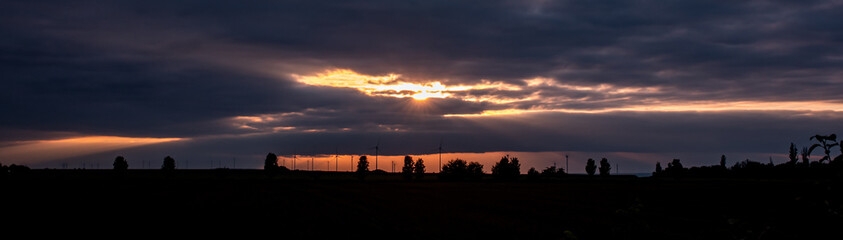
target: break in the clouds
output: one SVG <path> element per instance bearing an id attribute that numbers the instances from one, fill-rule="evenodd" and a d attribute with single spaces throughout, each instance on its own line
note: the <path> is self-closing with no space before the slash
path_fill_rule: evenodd
<path id="1" fill-rule="evenodd" d="M 218 156 L 274 151 L 294 145 L 313 154 L 326 153 L 321 143 L 354 146 L 386 137 L 403 144 L 391 154 L 430 153 L 434 149 L 421 143 L 453 138 L 454 151 L 475 152 L 515 151 L 654 152 L 670 155 L 662 149 L 683 152 L 779 152 L 788 141 L 803 142 L 812 134 L 842 132 L 843 89 L 843 1 L 744 1 L 736 3 L 693 1 L 368 1 L 158 1 L 5 1 L 0 4 L 0 110 L 0 148 L 93 136 L 112 136 L 143 139 L 182 139 L 161 143 L 187 150 L 213 149 Z"/>

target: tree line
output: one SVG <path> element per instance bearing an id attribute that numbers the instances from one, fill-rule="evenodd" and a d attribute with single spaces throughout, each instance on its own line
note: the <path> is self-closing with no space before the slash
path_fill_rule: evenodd
<path id="1" fill-rule="evenodd" d="M 800 149 L 792 142 L 787 151 L 789 158 L 787 162 L 775 165 L 770 158 L 769 163 L 756 162 L 748 159 L 734 163 L 731 167 L 726 167 L 726 156 L 722 154 L 718 165 L 685 168 L 682 164 L 680 159 L 674 159 L 668 163 L 666 168 L 662 167 L 661 162 L 657 162 L 653 176 L 658 177 L 672 176 L 676 177 L 683 176 L 773 176 L 785 174 L 823 174 L 827 172 L 831 174 L 843 174 L 843 148 L 843 141 L 838 142 L 836 134 L 824 135 L 817 134 L 808 138 L 816 143 Z M 442 166 L 441 172 L 437 174 L 440 179 L 447 180 L 475 180 L 480 179 L 485 175 L 483 171 L 484 165 L 478 162 L 470 162 L 460 159 L 452 159 Z M 505 155 L 491 167 L 491 175 L 494 179 L 509 180 L 517 179 L 521 174 L 521 165 L 518 158 Z M 405 156 L 401 172 L 404 178 L 408 180 L 424 178 L 426 171 L 424 160 L 420 158 L 415 160 L 410 156 Z M 612 168 L 607 158 L 602 158 L 598 163 L 590 157 L 586 162 L 585 169 L 587 175 L 592 176 L 599 173 L 600 176 L 609 176 Z M 539 171 L 531 167 L 527 172 L 527 179 L 547 179 L 563 177 L 567 174 L 564 169 L 551 166 Z M 291 170 L 278 164 L 278 156 L 273 153 L 268 153 L 264 162 L 264 170 L 269 174 L 283 173 Z M 366 155 L 359 157 L 355 171 L 358 177 L 362 179 L 371 173 L 386 173 L 382 170 L 369 171 L 369 162 Z M 0 164 L 0 177 L 4 177 L 14 174 L 29 171 L 28 167 L 14 164 L 7 166 Z M 113 169 L 118 172 L 126 172 L 130 166 L 124 156 L 117 156 L 113 163 Z M 163 160 L 161 169 L 168 172 L 176 169 L 175 159 L 167 155 Z M 812 153 L 818 149 L 822 150 L 823 155 L 817 160 L 811 161 Z M 841 152 L 838 156 L 832 158 L 832 153 L 835 147 Z"/>
<path id="2" fill-rule="evenodd" d="M 843 141 L 838 142 L 836 134 L 824 135 L 819 135 L 810 136 L 808 140 L 817 141 L 810 146 L 799 148 L 792 142 L 787 151 L 789 161 L 775 165 L 771 159 L 766 163 L 759 162 L 748 159 L 736 162 L 729 168 L 726 163 L 727 157 L 722 154 L 718 165 L 684 168 L 679 159 L 673 159 L 664 169 L 658 161 L 653 176 L 658 177 L 787 177 L 826 176 L 843 175 Z M 818 149 L 823 149 L 821 159 L 811 160 L 812 153 Z M 835 146 L 841 153 L 835 157 L 831 157 Z"/>

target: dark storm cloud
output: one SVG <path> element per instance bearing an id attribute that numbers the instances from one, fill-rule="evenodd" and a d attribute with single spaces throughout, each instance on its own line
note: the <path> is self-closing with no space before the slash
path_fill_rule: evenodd
<path id="1" fill-rule="evenodd" d="M 624 165 L 638 164 L 644 166 L 635 171 L 649 171 L 656 161 L 664 161 L 682 156 L 683 163 L 713 165 L 721 154 L 730 155 L 730 161 L 739 161 L 743 155 L 734 153 L 750 153 L 764 161 L 772 154 L 777 162 L 781 162 L 791 141 L 798 146 L 809 146 L 812 142 L 807 138 L 815 134 L 828 134 L 828 130 L 842 132 L 839 123 L 843 116 L 838 113 L 827 113 L 813 117 L 811 113 L 790 111 L 768 112 L 677 113 L 616 112 L 604 114 L 560 113 L 542 113 L 516 117 L 460 118 L 448 118 L 434 120 L 417 131 L 333 131 L 309 133 L 293 132 L 282 132 L 249 136 L 210 137 L 104 153 L 75 159 L 110 159 L 115 154 L 124 154 L 134 159 L 160 160 L 162 156 L 173 155 L 180 159 L 191 159 L 196 164 L 200 161 L 228 161 L 233 158 L 258 162 L 267 151 L 285 155 L 310 155 L 333 154 L 336 149 L 340 155 L 374 155 L 372 147 L 380 143 L 380 155 L 415 155 L 436 153 L 438 145 L 442 140 L 445 152 L 538 152 L 542 151 L 591 152 L 587 157 L 597 157 L 610 152 L 649 153 L 658 159 L 648 159 L 643 163 L 621 157 L 611 158 L 615 162 L 620 162 Z M 531 162 L 538 159 L 524 159 Z"/>
<path id="2" fill-rule="evenodd" d="M 423 154 L 434 153 L 436 144 L 442 139 L 448 139 L 450 152 L 521 151 L 543 151 L 642 152 L 672 153 L 689 152 L 783 152 L 790 141 L 807 147 L 810 135 L 843 132 L 838 123 L 843 119 L 843 114 L 829 112 L 817 115 L 813 113 L 792 111 L 747 111 L 710 113 L 676 112 L 651 113 L 635 112 L 615 112 L 599 114 L 583 113 L 539 113 L 514 116 L 496 116 L 468 118 L 454 117 L 407 120 L 401 115 L 384 120 L 385 124 L 396 130 L 373 126 L 371 122 L 357 121 L 361 116 L 352 115 L 351 121 L 342 122 L 342 126 L 352 128 L 346 132 L 333 129 L 324 132 L 306 133 L 291 131 L 245 137 L 197 139 L 194 143 L 209 144 L 213 143 L 243 145 L 245 149 L 252 149 L 259 152 L 261 148 L 277 151 L 291 151 L 295 147 L 301 154 L 315 154 L 333 150 L 333 146 L 344 146 L 340 154 L 359 154 L 379 140 L 386 146 L 384 154 Z M 323 122 L 325 114 L 316 111 L 297 115 L 289 120 L 304 128 L 317 129 L 334 126 L 331 122 Z M 288 126 L 290 122 L 282 121 L 262 123 L 262 127 Z"/>
<path id="3" fill-rule="evenodd" d="M 843 6 L 839 1 L 803 1 L 798 4 L 774 1 L 749 1 L 737 3 L 693 1 L 380 1 L 180 1 L 176 2 L 130 1 L 5 1 L 0 4 L 0 107 L 4 112 L 0 122 L 8 134 L 1 141 L 31 139 L 48 133 L 158 137 L 194 137 L 279 132 L 249 139 L 270 141 L 272 136 L 287 139 L 285 134 L 302 134 L 313 141 L 321 137 L 370 138 L 388 131 L 429 141 L 444 132 L 455 132 L 454 141 L 466 142 L 465 151 L 513 149 L 526 151 L 558 149 L 540 141 L 592 150 L 647 148 L 645 140 L 607 144 L 592 138 L 604 134 L 614 141 L 651 133 L 669 132 L 652 141 L 671 143 L 670 136 L 686 134 L 723 148 L 734 145 L 715 141 L 744 133 L 762 138 L 777 134 L 791 124 L 819 121 L 830 129 L 825 118 L 805 116 L 798 121 L 774 114 L 745 125 L 742 118 L 759 113 L 688 114 L 687 121 L 660 123 L 656 119 L 677 117 L 660 113 L 567 116 L 529 115 L 534 125 L 512 125 L 512 134 L 531 141 L 501 141 L 481 126 L 494 125 L 496 129 L 514 124 L 498 118 L 477 119 L 443 118 L 442 114 L 466 114 L 511 108 L 600 110 L 641 104 L 651 101 L 798 101 L 843 99 L 843 33 L 841 29 Z M 449 85 L 474 84 L 487 80 L 521 86 L 521 90 L 481 89 L 451 93 L 455 96 L 491 97 L 515 99 L 509 103 L 469 102 L 456 99 L 428 99 L 425 109 L 413 105 L 413 100 L 368 96 L 352 89 L 306 86 L 291 80 L 290 74 L 308 75 L 331 68 L 346 68 L 369 75 L 400 74 L 405 81 L 437 80 Z M 554 83 L 591 87 L 607 84 L 613 89 L 655 87 L 661 91 L 613 94 L 547 85 L 529 86 L 523 80 L 537 77 L 551 78 Z M 258 123 L 231 120 L 238 116 L 277 116 L 275 120 Z M 548 139 L 586 139 L 571 144 Z M 733 126 L 752 126 L 757 132 Z M 303 134 L 299 130 L 323 131 Z"/>

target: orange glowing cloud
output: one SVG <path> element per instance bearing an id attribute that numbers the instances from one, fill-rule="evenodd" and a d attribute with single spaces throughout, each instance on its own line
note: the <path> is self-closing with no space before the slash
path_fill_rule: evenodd
<path id="1" fill-rule="evenodd" d="M 517 109 L 487 110 L 477 114 L 449 114 L 444 116 L 449 117 L 475 117 L 547 112 L 584 113 L 601 113 L 621 111 L 642 112 L 707 112 L 730 111 L 804 111 L 807 116 L 815 112 L 839 112 L 843 111 L 843 104 L 839 103 L 823 101 L 808 101 L 800 102 L 796 101 L 786 102 L 737 101 L 733 102 L 698 101 L 694 102 L 655 102 L 651 104 L 643 105 L 637 105 L 617 108 L 595 109 Z"/>
<path id="2" fill-rule="evenodd" d="M 60 159 L 87 155 L 153 144 L 184 140 L 181 138 L 139 138 L 108 136 L 89 136 L 54 140 L 27 141 L 20 144 L 7 147 L 0 148 L 0 155 L 7 159 L 12 163 L 27 164 L 31 164 Z"/>
<path id="3" fill-rule="evenodd" d="M 414 83 L 402 81 L 399 74 L 390 74 L 383 76 L 375 76 L 360 74 L 348 69 L 332 69 L 319 74 L 305 76 L 293 74 L 292 77 L 303 83 L 310 85 L 323 86 L 353 88 L 372 96 L 412 97 L 417 100 L 423 100 L 429 98 L 444 98 L 452 96 L 450 92 L 474 89 L 500 88 L 513 89 L 521 89 L 516 86 L 502 83 L 495 83 L 484 81 L 480 84 L 468 85 L 447 86 L 438 81 L 433 81 L 425 83 Z"/>
<path id="4" fill-rule="evenodd" d="M 312 75 L 292 75 L 298 81 L 309 85 L 352 88 L 372 96 L 411 97 L 418 100 L 430 98 L 454 98 L 471 102 L 486 102 L 500 105 L 494 110 L 487 110 L 477 114 L 449 114 L 445 117 L 470 117 L 500 115 L 507 115 L 537 112 L 600 113 L 618 111 L 671 112 L 694 111 L 698 112 L 715 111 L 798 111 L 815 112 L 825 111 L 836 112 L 843 111 L 843 103 L 828 101 L 740 101 L 718 100 L 697 101 L 679 100 L 662 100 L 658 96 L 672 90 L 656 86 L 652 87 L 627 87 L 610 84 L 578 85 L 564 82 L 557 79 L 538 77 L 523 80 L 524 84 L 520 85 L 483 80 L 475 84 L 464 85 L 447 85 L 437 81 L 418 83 L 402 81 L 400 74 L 389 74 L 382 76 L 375 76 L 360 74 L 348 69 L 335 69 Z M 585 97 L 572 97 L 568 95 L 548 96 L 540 94 L 547 88 L 563 90 L 567 92 L 582 93 Z M 581 106 L 591 103 L 595 104 L 596 108 L 565 108 L 568 103 Z M 600 102 L 624 102 L 613 107 L 600 107 Z M 507 108 L 506 105 L 515 105 L 520 103 L 533 104 L 527 108 Z M 468 92 L 471 90 L 494 90 L 481 93 Z M 262 119 L 239 119 L 259 123 Z"/>

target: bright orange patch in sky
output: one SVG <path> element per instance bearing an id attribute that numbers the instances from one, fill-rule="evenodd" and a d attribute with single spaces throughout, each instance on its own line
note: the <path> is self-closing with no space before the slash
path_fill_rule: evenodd
<path id="1" fill-rule="evenodd" d="M 598 109 L 520 109 L 488 110 L 478 114 L 449 114 L 444 116 L 449 117 L 475 117 L 490 116 L 509 115 L 530 113 L 549 112 L 582 113 L 602 113 L 623 111 L 640 112 L 707 112 L 730 111 L 779 111 L 834 112 L 839 112 L 843 111 L 843 104 L 839 103 L 820 101 L 790 102 L 769 102 L 751 101 L 729 102 L 719 102 L 708 101 L 704 102 L 688 102 L 666 103 L 647 105 L 640 105 L 616 108 Z M 812 113 L 804 113 L 809 115 Z"/>
<path id="2" fill-rule="evenodd" d="M 22 142 L 21 144 L 0 148 L 0 155 L 13 162 L 6 163 L 30 164 L 59 159 L 74 157 L 123 149 L 159 143 L 177 141 L 182 140 L 182 138 L 139 138 L 108 136 L 89 136 L 54 140 L 43 140 Z M 115 156 L 120 153 L 115 152 Z"/>
<path id="3" fill-rule="evenodd" d="M 500 83 L 484 82 L 480 84 L 470 85 L 447 86 L 438 81 L 432 81 L 425 83 L 418 83 L 408 82 L 401 80 L 401 75 L 397 74 L 390 74 L 383 76 L 376 76 L 360 74 L 348 69 L 332 69 L 319 74 L 305 76 L 299 75 L 292 75 L 298 81 L 309 85 L 352 88 L 373 96 L 411 97 L 417 100 L 423 100 L 429 98 L 445 98 L 453 95 L 449 92 L 458 91 L 464 91 L 472 89 L 503 88 L 514 89 L 518 89 L 517 86 Z"/>
<path id="4" fill-rule="evenodd" d="M 348 69 L 334 69 L 313 75 L 292 75 L 298 81 L 309 85 L 352 88 L 372 96 L 408 97 L 418 100 L 424 100 L 430 98 L 458 98 L 464 101 L 506 104 L 524 102 L 538 102 L 535 108 L 525 109 L 503 108 L 505 109 L 488 110 L 478 114 L 458 114 L 444 115 L 448 117 L 469 117 L 519 114 L 535 112 L 600 113 L 618 111 L 667 112 L 754 111 L 803 111 L 812 112 L 825 111 L 838 112 L 843 111 L 843 103 L 827 101 L 741 101 L 713 100 L 705 101 L 661 100 L 656 97 L 648 98 L 648 94 L 658 94 L 668 90 L 657 87 L 626 87 L 609 84 L 585 85 L 574 85 L 548 78 L 539 77 L 523 80 L 524 85 L 516 85 L 503 82 L 492 82 L 484 80 L 472 85 L 447 86 L 439 81 L 431 81 L 424 83 L 402 81 L 400 74 L 389 74 L 382 76 L 363 75 Z M 560 103 L 573 103 L 609 101 L 623 101 L 630 98 L 642 100 L 631 105 L 619 105 L 619 107 L 599 108 L 549 108 L 541 106 L 565 105 Z M 542 88 L 553 88 L 605 97 L 593 99 L 574 99 L 564 95 L 547 97 L 539 94 Z M 535 92 L 515 97 L 508 97 L 504 94 L 489 93 L 485 95 L 455 94 L 478 89 L 490 89 L 498 91 L 528 91 L 534 88 Z"/>

